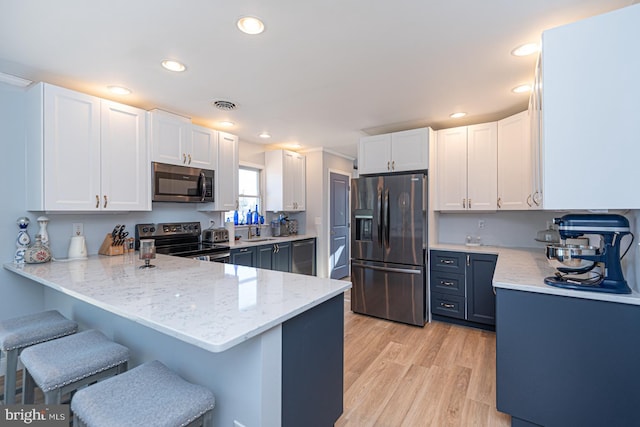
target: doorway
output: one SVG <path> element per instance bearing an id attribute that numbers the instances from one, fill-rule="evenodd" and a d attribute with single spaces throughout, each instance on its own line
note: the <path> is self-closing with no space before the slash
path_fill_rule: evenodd
<path id="1" fill-rule="evenodd" d="M 330 171 L 329 218 L 329 246 L 330 250 L 329 263 L 330 273 L 329 277 L 332 279 L 340 279 L 349 276 L 349 272 L 350 250 L 349 246 L 350 240 L 350 226 L 349 228 L 350 216 L 349 207 L 350 175 L 335 171 L 335 172 Z"/>

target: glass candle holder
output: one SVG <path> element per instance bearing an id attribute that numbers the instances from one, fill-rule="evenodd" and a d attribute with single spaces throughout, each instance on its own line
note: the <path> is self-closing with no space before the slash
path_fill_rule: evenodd
<path id="1" fill-rule="evenodd" d="M 145 264 L 138 268 L 154 268 L 155 265 L 150 264 L 151 259 L 157 258 L 156 257 L 155 239 L 141 239 L 140 242 L 139 255 L 139 259 L 144 260 Z"/>

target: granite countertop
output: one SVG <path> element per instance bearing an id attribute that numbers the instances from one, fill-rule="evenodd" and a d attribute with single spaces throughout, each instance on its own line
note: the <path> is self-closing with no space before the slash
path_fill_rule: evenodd
<path id="1" fill-rule="evenodd" d="M 606 301 L 636 305 L 640 305 L 640 293 L 634 291 L 630 294 L 624 295 L 567 289 L 551 286 L 544 283 L 544 277 L 553 276 L 556 271 L 547 261 L 543 248 L 536 249 L 532 248 L 509 248 L 490 246 L 475 246 L 444 244 L 434 244 L 429 249 L 474 253 L 488 253 L 498 255 L 493 281 L 493 287 L 540 293 L 587 299 Z"/>
<path id="2" fill-rule="evenodd" d="M 227 264 L 161 255 L 151 262 L 158 267 L 150 269 L 138 269 L 142 263 L 134 253 L 111 257 L 96 255 L 84 260 L 21 265 L 5 264 L 4 268 L 63 293 L 171 336 L 213 352 L 223 352 L 351 288 L 350 282 Z"/>
<path id="3" fill-rule="evenodd" d="M 281 236 L 276 237 L 270 236 L 257 236 L 250 239 L 242 238 L 234 242 L 226 242 L 221 244 L 225 245 L 229 245 L 230 249 L 246 247 L 259 246 L 301 240 L 313 238 L 317 238 L 315 235 L 307 234 L 295 234 L 297 235 Z"/>

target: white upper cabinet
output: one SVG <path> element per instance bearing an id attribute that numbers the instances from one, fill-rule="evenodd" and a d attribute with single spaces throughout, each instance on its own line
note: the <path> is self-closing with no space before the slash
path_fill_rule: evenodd
<path id="1" fill-rule="evenodd" d="M 359 174 L 365 174 L 423 170 L 428 169 L 429 138 L 431 131 L 430 127 L 361 138 L 359 143 L 358 156 L 358 164 Z"/>
<path id="2" fill-rule="evenodd" d="M 285 150 L 275 150 L 265 152 L 266 190 L 266 211 L 279 212 L 281 211 L 290 212 L 305 211 L 306 207 L 306 159 L 303 155 L 293 152 Z"/>
<path id="3" fill-rule="evenodd" d="M 218 156 L 218 132 L 212 129 L 207 128 L 195 125 L 191 125 L 189 130 L 190 132 L 190 149 L 184 150 L 185 154 L 188 150 L 187 158 L 188 166 L 211 170 L 216 168 L 218 164 L 217 158 Z"/>
<path id="4" fill-rule="evenodd" d="M 214 170 L 217 164 L 216 131 L 192 124 L 189 118 L 181 116 L 160 110 L 154 110 L 150 112 L 151 127 L 151 134 L 150 138 L 152 150 L 152 160 L 156 162 Z"/>
<path id="5" fill-rule="evenodd" d="M 146 111 L 109 101 L 103 100 L 101 106 L 101 183 L 103 199 L 103 210 L 126 211 L 151 210 L 151 178 L 146 131 Z"/>
<path id="6" fill-rule="evenodd" d="M 472 210 L 489 211 L 497 209 L 497 126 L 496 122 L 441 130 L 437 132 L 436 153 L 436 209 L 446 211 L 457 211 Z"/>
<path id="7" fill-rule="evenodd" d="M 149 210 L 151 205 L 149 164 L 146 137 L 146 113 L 142 110 L 126 106 L 40 82 L 27 92 L 27 209 L 38 211 L 96 211 L 119 210 Z"/>
<path id="8" fill-rule="evenodd" d="M 239 142 L 237 136 L 223 132 L 218 132 L 218 163 L 215 174 L 215 186 L 216 192 L 214 197 L 215 201 L 216 210 L 221 211 L 228 211 L 238 209 L 238 184 L 239 162 Z"/>
<path id="9" fill-rule="evenodd" d="M 640 169 L 638 165 L 640 122 L 638 118 L 640 94 L 640 56 L 633 49 L 634 41 L 640 40 L 640 3 L 546 31 L 542 35 L 540 100 L 543 209 L 640 209 L 640 192 L 632 189 L 640 180 Z"/>
<path id="10" fill-rule="evenodd" d="M 501 210 L 522 210 L 533 209 L 535 205 L 532 200 L 532 161 L 531 157 L 532 151 L 530 142 L 529 125 L 529 117 L 528 110 L 498 121 L 497 126 L 497 142 L 498 146 L 497 153 L 498 170 L 497 174 L 498 184 L 498 194 L 497 207 Z"/>

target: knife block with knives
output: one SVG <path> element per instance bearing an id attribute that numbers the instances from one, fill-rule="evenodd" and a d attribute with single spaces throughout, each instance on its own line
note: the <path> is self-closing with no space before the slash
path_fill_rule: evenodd
<path id="1" fill-rule="evenodd" d="M 109 256 L 122 255 L 127 252 L 135 250 L 128 244 L 131 238 L 127 238 L 128 232 L 124 232 L 125 225 L 121 225 L 117 224 L 111 233 L 106 235 L 98 252 L 100 254 Z"/>

